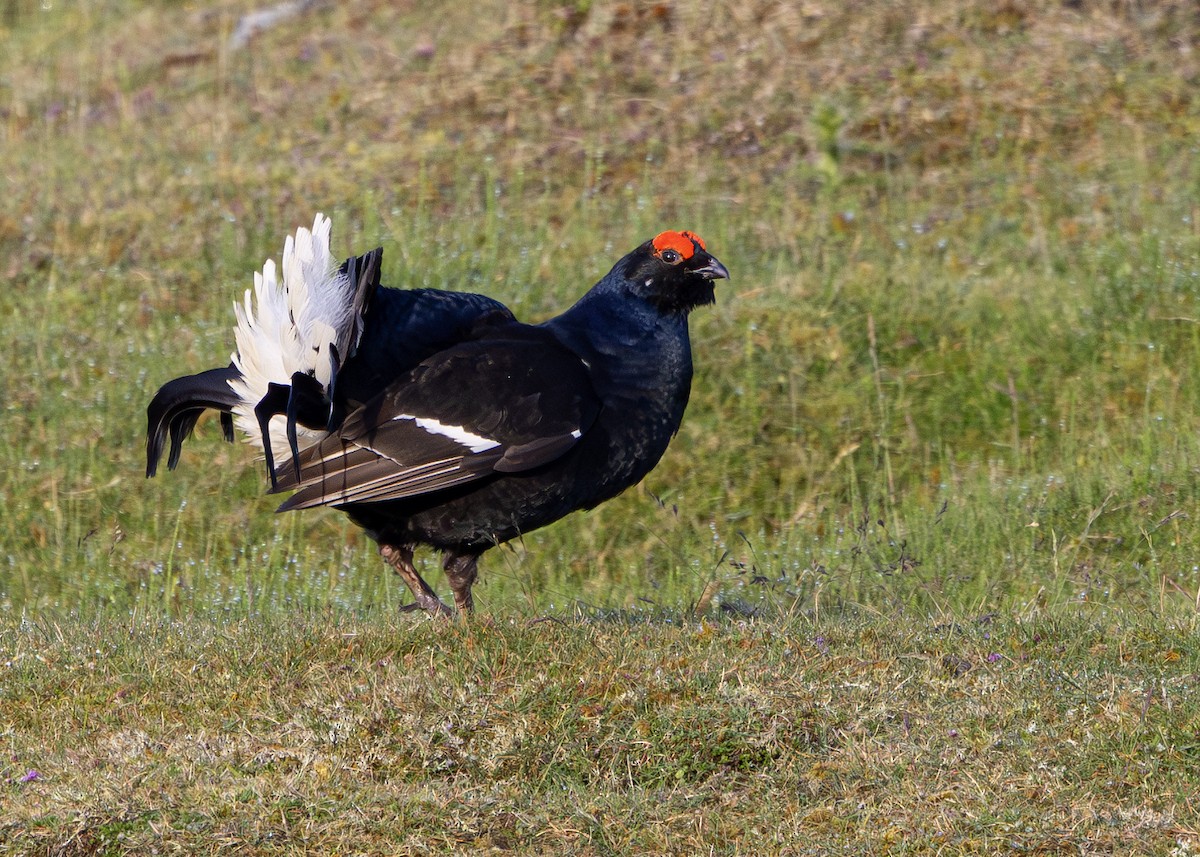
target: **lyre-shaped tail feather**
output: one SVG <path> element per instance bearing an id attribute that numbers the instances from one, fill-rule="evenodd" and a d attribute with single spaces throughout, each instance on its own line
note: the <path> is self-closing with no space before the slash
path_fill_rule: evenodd
<path id="1" fill-rule="evenodd" d="M 230 366 L 177 379 L 162 386 L 148 407 L 147 475 L 154 475 L 169 435 L 168 468 L 177 466 L 182 445 L 205 408 L 219 409 L 224 437 L 232 440 L 234 424 L 265 450 L 269 470 L 274 473 L 274 461 L 295 458 L 301 448 L 317 441 L 338 419 L 337 378 L 344 362 L 353 357 L 364 329 L 366 312 L 379 286 L 381 249 L 348 260 L 336 268 L 330 254 L 331 220 L 317 213 L 311 230 L 302 227 L 286 239 L 280 267 L 268 259 L 241 303 L 235 304 L 237 347 Z"/>
<path id="2" fill-rule="evenodd" d="M 337 378 L 343 361 L 354 357 L 363 332 L 367 309 L 380 285 L 380 274 L 382 251 L 381 246 L 361 256 L 348 258 L 342 265 L 340 271 L 355 287 L 348 340 L 345 349 L 340 345 L 331 353 L 332 370 L 327 389 L 327 395 L 330 405 L 326 426 L 327 431 L 334 429 L 335 415 L 334 408 Z M 296 451 L 293 447 L 293 456 Z"/>
<path id="3" fill-rule="evenodd" d="M 230 383 L 241 377 L 235 367 L 229 366 L 175 379 L 163 385 L 152 399 L 147 409 L 147 478 L 156 474 L 168 433 L 171 438 L 167 464 L 170 470 L 178 465 L 183 441 L 189 436 L 202 412 L 210 408 L 220 411 L 223 434 L 227 441 L 233 441 L 232 409 L 240 402 Z"/>

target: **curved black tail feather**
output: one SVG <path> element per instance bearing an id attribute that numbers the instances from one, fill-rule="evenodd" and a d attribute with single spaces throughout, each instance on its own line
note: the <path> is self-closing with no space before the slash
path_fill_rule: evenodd
<path id="1" fill-rule="evenodd" d="M 348 258 L 343 263 L 339 270 L 357 284 L 352 304 L 353 308 L 352 317 L 354 326 L 350 340 L 350 354 L 342 355 L 343 359 L 353 356 L 357 344 L 362 332 L 367 309 L 380 285 L 380 273 L 383 248 L 379 247 L 361 256 Z"/>
<path id="2" fill-rule="evenodd" d="M 231 365 L 175 379 L 163 385 L 148 405 L 147 460 L 146 476 L 153 477 L 156 473 L 166 439 L 170 435 L 170 449 L 166 466 L 172 470 L 177 466 L 183 442 L 190 434 L 202 412 L 209 408 L 221 411 L 221 423 L 224 440 L 232 442 L 234 438 L 233 431 L 232 408 L 238 403 L 238 398 L 228 383 L 241 377 L 237 369 Z"/>

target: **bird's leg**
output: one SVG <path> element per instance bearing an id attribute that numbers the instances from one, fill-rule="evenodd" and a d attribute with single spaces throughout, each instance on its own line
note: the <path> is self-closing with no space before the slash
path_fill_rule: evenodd
<path id="1" fill-rule="evenodd" d="M 452 616 L 452 612 L 438 597 L 416 570 L 413 564 L 413 545 L 401 545 L 381 544 L 379 550 L 381 556 L 405 582 L 412 592 L 418 606 L 432 615 Z"/>
<path id="2" fill-rule="evenodd" d="M 444 556 L 443 567 L 452 589 L 456 606 L 460 615 L 464 617 L 473 611 L 473 600 L 471 588 L 477 576 L 477 568 L 478 554 L 460 554 L 448 552 Z"/>

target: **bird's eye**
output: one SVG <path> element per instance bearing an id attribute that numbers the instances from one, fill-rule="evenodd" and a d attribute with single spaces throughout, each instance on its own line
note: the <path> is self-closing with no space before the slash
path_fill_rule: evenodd
<path id="1" fill-rule="evenodd" d="M 665 263 L 673 265 L 678 263 L 682 258 L 680 253 L 673 249 L 667 248 L 662 251 L 660 257 Z"/>

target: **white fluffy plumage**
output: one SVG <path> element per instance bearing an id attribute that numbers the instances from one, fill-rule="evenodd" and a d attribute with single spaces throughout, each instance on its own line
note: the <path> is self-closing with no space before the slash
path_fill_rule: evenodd
<path id="1" fill-rule="evenodd" d="M 236 349 L 230 358 L 243 377 L 229 384 L 241 401 L 234 409 L 235 423 L 252 443 L 263 444 L 254 408 L 267 393 L 268 383 L 289 385 L 295 371 L 312 375 L 327 388 L 333 367 L 331 345 L 344 361 L 356 343 L 350 341 L 355 329 L 353 302 L 355 284 L 337 269 L 330 254 L 331 220 L 318 212 L 311 230 L 301 227 L 285 241 L 281 267 L 282 280 L 277 278 L 274 260 L 266 260 L 261 273 L 254 273 L 254 289 L 246 289 L 244 304 L 234 303 L 237 318 Z M 270 426 L 271 443 L 277 464 L 291 459 L 284 416 L 275 416 Z M 299 449 L 305 449 L 324 434 L 297 426 Z"/>

